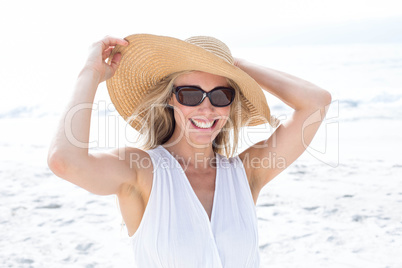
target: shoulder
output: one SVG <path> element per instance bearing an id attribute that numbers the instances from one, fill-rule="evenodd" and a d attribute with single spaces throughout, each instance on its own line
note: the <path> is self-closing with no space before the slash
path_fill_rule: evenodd
<path id="1" fill-rule="evenodd" d="M 250 177 L 249 174 L 249 170 L 246 168 L 247 166 L 241 155 L 237 155 L 229 157 L 227 157 L 224 155 L 219 155 L 219 166 L 226 169 L 227 168 L 238 170 L 241 172 L 245 171 L 247 178 L 248 181 Z"/>
<path id="2" fill-rule="evenodd" d="M 259 193 L 261 188 L 260 188 L 253 177 L 254 175 L 252 167 L 250 164 L 250 157 L 249 153 L 245 153 L 243 152 L 236 156 L 232 157 L 228 159 L 228 164 L 229 162 L 231 166 L 235 166 L 240 169 L 244 170 L 248 184 L 249 187 L 253 198 L 254 204 L 256 204 Z"/>
<path id="3" fill-rule="evenodd" d="M 250 187 L 253 192 L 254 188 L 258 188 L 255 182 L 254 174 L 254 170 L 253 159 L 255 159 L 255 155 L 254 158 L 252 153 L 250 153 L 250 150 L 245 150 L 237 156 L 239 162 L 241 162 L 244 168 Z"/>
<path id="4" fill-rule="evenodd" d="M 115 153 L 118 153 L 120 157 L 124 157 L 126 165 L 135 175 L 133 176 L 134 180 L 132 180 L 128 183 L 124 184 L 120 192 L 121 195 L 130 194 L 134 190 L 140 193 L 147 192 L 150 185 L 152 185 L 152 178 L 153 166 L 151 158 L 148 152 L 138 148 L 130 147 L 115 149 Z"/>
<path id="5" fill-rule="evenodd" d="M 150 161 L 151 158 L 147 152 L 141 149 L 132 147 L 123 147 L 119 148 L 116 148 L 108 152 L 118 157 L 119 159 L 124 161 L 129 168 L 135 172 L 139 172 L 145 167 L 146 167 L 145 163 Z"/>
<path id="6" fill-rule="evenodd" d="M 235 161 L 242 164 L 245 170 L 247 175 L 248 175 L 249 171 L 250 171 L 248 167 L 250 166 L 248 165 L 249 159 L 249 154 L 247 152 L 243 152 L 233 157 L 232 156 L 233 160 L 231 161 Z"/>
<path id="7" fill-rule="evenodd" d="M 128 162 L 132 167 L 138 170 L 140 170 L 146 166 L 145 163 L 151 160 L 150 156 L 148 152 L 138 148 L 128 147 L 126 147 L 126 150 L 125 155 Z"/>

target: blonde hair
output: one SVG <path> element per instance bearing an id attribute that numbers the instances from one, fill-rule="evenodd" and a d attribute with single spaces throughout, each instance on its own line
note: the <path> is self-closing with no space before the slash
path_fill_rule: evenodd
<path id="1" fill-rule="evenodd" d="M 191 71 L 183 71 L 174 73 L 166 77 L 152 88 L 143 99 L 142 103 L 138 106 L 131 117 L 127 120 L 131 125 L 131 122 L 138 118 L 141 126 L 139 133 L 141 134 L 137 139 L 141 141 L 139 147 L 143 150 L 147 150 L 152 149 L 167 142 L 174 132 L 175 126 L 174 111 L 168 102 L 172 95 L 172 90 L 175 79 L 181 75 L 193 72 Z M 248 108 L 241 100 L 242 94 L 237 84 L 230 79 L 227 79 L 230 86 L 235 89 L 236 93 L 233 103 L 231 104 L 229 118 L 213 142 L 213 151 L 229 158 L 234 156 L 237 150 L 240 130 L 244 123 L 241 116 L 248 113 Z M 231 143 L 231 130 L 233 136 L 233 140 Z"/>

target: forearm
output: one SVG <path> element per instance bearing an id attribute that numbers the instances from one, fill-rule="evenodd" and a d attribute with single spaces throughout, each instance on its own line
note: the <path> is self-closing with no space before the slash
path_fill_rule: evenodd
<path id="1" fill-rule="evenodd" d="M 278 98 L 295 110 L 308 109 L 320 107 L 330 103 L 330 93 L 309 82 L 291 75 L 265 67 L 254 64 L 244 60 L 238 60 L 237 64 L 240 68 L 251 76 L 265 90 Z"/>
<path id="2" fill-rule="evenodd" d="M 59 160 L 61 159 L 70 161 L 77 159 L 81 156 L 88 156 L 88 148 L 90 128 L 90 123 L 92 110 L 92 106 L 99 82 L 99 75 L 90 69 L 84 68 L 79 75 L 71 98 L 61 117 L 56 133 L 51 143 L 48 158 L 54 157 Z"/>

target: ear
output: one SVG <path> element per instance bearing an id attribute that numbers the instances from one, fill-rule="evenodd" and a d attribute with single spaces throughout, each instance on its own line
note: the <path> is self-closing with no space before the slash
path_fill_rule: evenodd
<path id="1" fill-rule="evenodd" d="M 168 103 L 170 106 L 174 106 L 174 96 L 175 98 L 174 94 L 172 94 L 168 101 Z"/>
<path id="2" fill-rule="evenodd" d="M 173 98 L 173 94 L 172 97 L 169 98 L 167 102 L 167 108 L 173 109 L 173 105 L 174 103 Z"/>

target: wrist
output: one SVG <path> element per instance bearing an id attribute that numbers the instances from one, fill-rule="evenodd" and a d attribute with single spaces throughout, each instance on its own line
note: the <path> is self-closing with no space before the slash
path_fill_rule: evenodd
<path id="1" fill-rule="evenodd" d="M 94 67 L 88 66 L 87 65 L 83 67 L 78 76 L 79 78 L 81 77 L 85 77 L 89 78 L 94 81 L 98 83 L 98 84 L 102 82 L 101 75 L 98 71 L 93 68 Z"/>
<path id="2" fill-rule="evenodd" d="M 241 58 L 235 58 L 234 61 L 234 65 L 241 69 L 242 69 L 242 67 L 246 62 L 246 60 Z"/>

